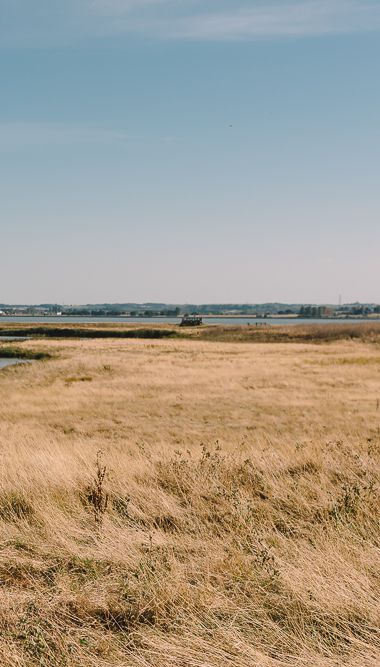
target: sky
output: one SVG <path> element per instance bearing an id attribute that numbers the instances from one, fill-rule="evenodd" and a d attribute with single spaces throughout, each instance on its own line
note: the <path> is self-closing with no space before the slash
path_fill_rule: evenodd
<path id="1" fill-rule="evenodd" d="M 64 0 L 0 0 L 0 303 L 57 303 L 148 302 L 187 303 L 237 302 L 337 303 L 341 294 L 344 302 L 380 302 L 380 0 Z"/>

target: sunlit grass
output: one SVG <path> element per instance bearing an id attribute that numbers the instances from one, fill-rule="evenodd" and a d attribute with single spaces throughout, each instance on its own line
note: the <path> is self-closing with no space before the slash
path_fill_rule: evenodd
<path id="1" fill-rule="evenodd" d="M 255 345 L 181 340 L 60 340 L 28 341 L 22 344 L 23 351 L 44 350 L 53 358 L 0 371 L 0 451 L 2 471 L 0 489 L 0 664 L 5 666 L 230 667 L 338 667 L 376 667 L 380 661 L 379 518 L 380 418 L 377 341 L 359 339 L 317 343 Z"/>

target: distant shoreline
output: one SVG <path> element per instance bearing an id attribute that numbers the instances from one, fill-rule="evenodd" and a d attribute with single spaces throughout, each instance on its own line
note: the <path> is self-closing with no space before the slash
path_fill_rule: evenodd
<path id="1" fill-rule="evenodd" d="M 265 316 L 257 315 L 247 315 L 200 314 L 197 316 L 207 319 L 251 319 L 260 321 L 270 319 L 286 320 L 291 319 L 298 320 L 314 320 L 319 319 L 323 320 L 340 321 L 350 320 L 369 321 L 380 320 L 380 314 L 372 315 L 351 315 L 335 317 L 331 316 L 313 317 L 309 318 L 295 314 L 269 314 Z M 180 320 L 183 315 L 173 316 L 158 315 L 152 316 L 148 316 L 144 315 L 140 316 L 116 315 L 90 315 L 92 314 L 80 315 L 71 313 L 62 315 L 48 314 L 24 314 L 0 315 L 0 322 L 9 318 L 53 318 L 57 320 L 68 318 L 79 318 L 94 319 L 104 318 L 126 320 L 161 320 L 165 319 L 169 320 L 176 319 Z"/>

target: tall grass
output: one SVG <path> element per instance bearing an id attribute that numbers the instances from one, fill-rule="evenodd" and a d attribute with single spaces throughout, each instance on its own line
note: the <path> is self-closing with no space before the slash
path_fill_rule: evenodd
<path id="1" fill-rule="evenodd" d="M 64 325 L 47 324 L 42 326 L 38 326 L 31 324 L 0 324 L 0 341 L 2 336 L 29 336 L 47 338 L 58 338 L 69 339 L 73 338 L 98 339 L 106 338 L 125 339 L 164 339 L 171 338 L 226 342 L 322 342 L 358 339 L 371 342 L 380 342 L 380 321 L 362 323 L 332 323 L 320 325 L 316 324 L 296 324 L 289 326 L 266 326 L 261 323 L 257 325 L 253 322 L 249 325 L 205 325 L 184 330 L 165 324 L 148 325 L 143 328 L 137 324 L 129 324 L 99 323 Z"/>
<path id="2" fill-rule="evenodd" d="M 331 324 L 296 324 L 289 326 L 257 326 L 253 323 L 245 326 L 212 326 L 197 330 L 193 335 L 205 340 L 212 340 L 230 342 L 288 342 L 311 342 L 311 343 L 358 339 L 371 342 L 380 342 L 380 322 L 366 323 L 341 323 Z"/>
<path id="3" fill-rule="evenodd" d="M 246 346 L 183 341 L 88 341 L 46 342 L 47 350 L 56 354 L 50 362 L 11 369 L 0 375 L 2 474 L 0 480 L 0 664 L 7 666 L 138 667 L 312 667 L 377 667 L 380 659 L 379 504 L 380 443 L 377 364 L 335 364 L 336 359 L 377 358 L 376 347 L 360 340 L 327 345 L 276 345 Z M 65 382 L 65 378 L 90 375 L 93 382 Z"/>

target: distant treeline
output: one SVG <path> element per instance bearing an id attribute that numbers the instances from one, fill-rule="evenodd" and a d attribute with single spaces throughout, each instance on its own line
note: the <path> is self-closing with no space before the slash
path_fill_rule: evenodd
<path id="1" fill-rule="evenodd" d="M 369 306 L 358 304 L 358 305 L 339 307 L 335 310 L 329 307 L 321 306 L 305 305 L 301 306 L 298 315 L 302 318 L 311 318 L 315 319 L 327 317 L 348 316 L 366 316 L 372 314 L 376 314 L 380 313 L 380 306 Z"/>

